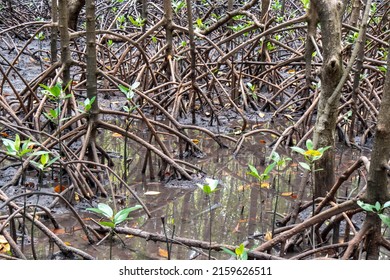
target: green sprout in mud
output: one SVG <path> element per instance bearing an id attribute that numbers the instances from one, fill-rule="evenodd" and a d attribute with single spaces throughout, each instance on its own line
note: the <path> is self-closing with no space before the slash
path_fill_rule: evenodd
<path id="1" fill-rule="evenodd" d="M 324 152 L 330 148 L 331 148 L 331 146 L 323 147 L 316 149 L 314 149 L 314 146 L 312 140 L 308 139 L 306 142 L 306 146 L 307 150 L 305 150 L 301 148 L 296 146 L 290 148 L 294 151 L 304 156 L 306 162 L 299 162 L 300 166 L 309 171 L 314 171 L 312 172 L 319 171 L 320 170 L 312 170 L 314 165 L 314 162 L 318 160 L 323 156 Z"/>
<path id="2" fill-rule="evenodd" d="M 29 139 L 21 141 L 19 134 L 15 134 L 15 140 L 7 139 L 9 138 L 2 138 L 3 144 L 6 148 L 6 154 L 17 158 L 20 159 L 24 156 L 31 153 L 33 150 L 33 146 L 37 144 Z"/>
<path id="3" fill-rule="evenodd" d="M 139 28 L 144 26 L 146 22 L 146 19 L 144 19 L 141 17 L 134 18 L 131 16 L 129 16 L 127 17 L 133 26 L 138 27 L 139 27 Z"/>
<path id="4" fill-rule="evenodd" d="M 369 204 L 359 200 L 357 203 L 362 209 L 368 212 L 376 213 L 382 221 L 386 226 L 390 227 L 390 216 L 389 216 L 383 213 L 385 209 L 390 207 L 390 201 L 385 202 L 382 206 L 381 203 L 377 201 L 375 204 L 376 205 Z"/>
<path id="5" fill-rule="evenodd" d="M 116 233 L 115 231 L 115 227 L 125 221 L 128 220 L 128 215 L 132 212 L 141 208 L 143 207 L 140 205 L 135 205 L 134 207 L 126 208 L 121 210 L 116 213 L 114 213 L 113 209 L 108 205 L 103 203 L 99 203 L 97 207 L 98 208 L 86 208 L 86 210 L 93 212 L 102 216 L 108 219 L 108 221 L 100 221 L 99 224 L 110 228 L 110 230 L 108 234 L 105 238 L 102 239 L 102 241 L 108 237 L 110 238 L 110 259 L 112 259 L 112 245 L 113 237 Z"/>
<path id="6" fill-rule="evenodd" d="M 172 7 L 173 9 L 176 14 L 182 9 L 185 7 L 185 1 L 172 1 Z"/>
<path id="7" fill-rule="evenodd" d="M 200 184 L 198 183 L 197 185 L 206 195 L 208 199 L 209 207 L 209 216 L 210 220 L 209 227 L 209 240 L 210 244 L 209 253 L 209 259 L 211 259 L 211 252 L 212 232 L 212 225 L 211 221 L 212 209 L 210 195 L 216 191 L 218 186 L 219 182 L 217 179 L 207 178 L 205 179 L 206 183 L 204 184 Z"/>
<path id="8" fill-rule="evenodd" d="M 131 102 L 135 94 L 135 90 L 139 87 L 140 83 L 136 81 L 128 88 L 120 84 L 118 86 L 119 90 L 124 94 L 127 100 L 127 101 Z M 123 106 L 123 110 L 129 113 L 130 113 L 136 109 L 138 107 L 136 106 L 129 107 L 127 106 Z"/>
<path id="9" fill-rule="evenodd" d="M 34 153 L 34 155 L 38 156 L 39 154 L 40 156 L 39 162 L 33 161 L 31 161 L 32 166 L 33 165 L 41 171 L 43 172 L 44 171 L 57 161 L 60 157 L 56 157 L 50 160 L 50 153 L 46 151 L 39 151 Z"/>
<path id="10" fill-rule="evenodd" d="M 226 248 L 222 247 L 221 249 L 228 254 L 236 258 L 236 260 L 247 260 L 248 258 L 248 249 L 246 249 L 244 244 L 240 244 L 237 248 L 235 248 L 234 252 Z"/>
<path id="11" fill-rule="evenodd" d="M 252 176 L 256 178 L 260 182 L 260 186 L 262 182 L 269 179 L 270 177 L 270 172 L 272 171 L 276 164 L 276 162 L 273 162 L 267 166 L 263 173 L 260 174 L 257 169 L 253 165 L 249 164 L 248 163 L 248 167 L 250 171 L 247 172 L 247 174 Z"/>
<path id="12" fill-rule="evenodd" d="M 249 82 L 246 83 L 248 84 L 246 84 L 249 89 L 250 93 L 255 101 L 257 101 L 258 98 L 256 92 L 256 85 Z"/>
<path id="13" fill-rule="evenodd" d="M 71 82 L 69 82 L 63 90 L 61 83 L 57 83 L 53 86 L 48 86 L 44 84 L 40 84 L 40 88 L 41 87 L 44 89 L 43 94 L 49 98 L 50 100 L 58 102 L 62 99 L 66 99 L 72 96 L 70 95 L 72 94 L 65 95 L 65 92 L 66 90 L 69 86 Z"/>
<path id="14" fill-rule="evenodd" d="M 98 223 L 102 225 L 106 226 L 112 229 L 116 226 L 125 221 L 130 213 L 143 207 L 141 205 L 137 205 L 133 207 L 123 209 L 118 212 L 114 214 L 114 212 L 112 208 L 108 205 L 103 203 L 99 203 L 97 208 L 87 208 L 86 210 L 96 213 L 103 216 L 104 217 L 105 217 L 110 221 L 102 221 Z"/>
<path id="15" fill-rule="evenodd" d="M 91 110 L 92 106 L 92 105 L 94 102 L 96 98 L 96 96 L 92 97 L 91 99 L 87 98 L 82 102 L 79 102 L 79 103 L 83 108 L 82 112 L 89 112 Z"/>

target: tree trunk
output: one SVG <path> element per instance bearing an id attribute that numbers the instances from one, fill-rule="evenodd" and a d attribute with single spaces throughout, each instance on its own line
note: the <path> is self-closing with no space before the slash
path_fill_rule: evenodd
<path id="1" fill-rule="evenodd" d="M 62 74 L 63 82 L 63 87 L 66 87 L 70 81 L 70 66 L 72 61 L 70 51 L 70 38 L 68 30 L 68 4 L 66 0 L 58 0 L 59 18 L 59 28 L 60 34 L 61 56 L 61 61 L 63 69 L 63 76 Z"/>
<path id="2" fill-rule="evenodd" d="M 379 112 L 373 148 L 371 156 L 369 173 L 368 174 L 367 191 L 363 200 L 367 203 L 374 205 L 377 201 L 383 204 L 390 199 L 388 187 L 388 172 L 390 168 L 388 163 L 390 158 L 390 77 L 390 70 L 388 70 L 386 76 L 383 95 Z M 370 224 L 372 229 L 367 237 L 367 259 L 379 259 L 379 251 L 378 240 L 381 236 L 381 221 L 376 213 L 368 213 L 366 220 Z M 390 54 L 387 61 L 387 69 L 390 69 Z"/>
<path id="3" fill-rule="evenodd" d="M 335 165 L 334 154 L 335 131 L 338 114 L 339 101 L 341 93 L 340 90 L 334 98 L 330 99 L 334 92 L 343 74 L 343 70 L 341 52 L 342 48 L 341 43 L 341 17 L 340 12 L 343 6 L 341 1 L 333 0 L 315 0 L 310 2 L 317 11 L 322 32 L 323 60 L 323 64 L 321 72 L 321 94 L 318 106 L 316 123 L 314 133 L 313 140 L 315 147 L 319 147 L 332 146 L 332 148 L 325 152 L 322 158 L 316 162 L 316 169 L 323 169 L 320 171 L 315 172 L 315 178 L 314 182 L 315 188 L 314 192 L 315 197 L 325 196 L 335 181 Z"/>
<path id="4" fill-rule="evenodd" d="M 77 30 L 78 18 L 82 8 L 85 4 L 86 1 L 84 0 L 68 0 L 69 12 L 68 18 L 69 24 L 69 28 L 71 28 L 73 30 Z"/>
<path id="5" fill-rule="evenodd" d="M 53 26 L 51 29 L 50 41 L 51 43 L 51 63 L 54 64 L 57 60 L 57 53 L 58 28 L 57 26 Z M 51 10 L 51 14 L 53 24 L 58 22 L 58 5 L 57 0 L 52 0 L 51 3 L 52 3 Z"/>

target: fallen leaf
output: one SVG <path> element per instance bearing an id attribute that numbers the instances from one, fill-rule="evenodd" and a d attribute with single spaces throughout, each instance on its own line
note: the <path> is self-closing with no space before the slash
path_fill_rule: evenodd
<path id="1" fill-rule="evenodd" d="M 154 191 L 148 191 L 143 194 L 146 195 L 152 196 L 160 194 L 162 192 Z"/>
<path id="2" fill-rule="evenodd" d="M 65 234 L 65 229 L 64 228 L 60 228 L 58 229 L 53 229 L 52 232 L 57 235 Z"/>
<path id="3" fill-rule="evenodd" d="M 259 142 L 261 144 L 266 144 L 266 141 L 262 139 L 260 139 Z"/>
<path id="4" fill-rule="evenodd" d="M 242 191 L 250 189 L 250 185 L 242 185 L 240 186 L 239 186 L 237 190 L 240 191 Z"/>
<path id="5" fill-rule="evenodd" d="M 9 137 L 9 134 L 6 132 L 0 132 L 0 135 L 3 137 Z"/>
<path id="6" fill-rule="evenodd" d="M 273 236 L 272 238 L 272 233 L 269 231 L 267 231 L 264 237 L 265 240 L 268 241 L 272 240 Z"/>
<path id="7" fill-rule="evenodd" d="M 127 235 L 124 237 L 129 238 L 133 238 L 135 236 L 133 235 Z"/>
<path id="8" fill-rule="evenodd" d="M 200 141 L 197 139 L 192 139 L 192 142 L 197 145 Z"/>
<path id="9" fill-rule="evenodd" d="M 298 198 L 297 197 L 297 194 L 296 194 L 292 192 L 284 192 L 280 194 L 281 196 L 286 197 L 290 197 L 294 199 Z"/>
<path id="10" fill-rule="evenodd" d="M 64 244 L 67 246 L 71 246 L 71 243 L 70 242 L 66 242 L 65 240 Z"/>
<path id="11" fill-rule="evenodd" d="M 123 137 L 122 134 L 118 133 L 114 132 L 116 133 L 112 133 L 112 137 L 119 138 Z"/>
<path id="12" fill-rule="evenodd" d="M 11 248 L 10 247 L 9 243 L 8 242 L 3 235 L 0 235 L 0 253 L 5 253 L 9 252 Z"/>
<path id="13" fill-rule="evenodd" d="M 265 114 L 266 113 L 260 112 L 258 114 L 260 118 L 264 118 Z"/>
<path id="14" fill-rule="evenodd" d="M 54 188 L 54 192 L 59 193 L 63 192 L 67 187 L 68 186 L 62 185 L 56 185 Z"/>
<path id="15" fill-rule="evenodd" d="M 158 255 L 165 258 L 168 258 L 168 251 L 164 249 L 160 248 L 158 250 Z"/>
<path id="16" fill-rule="evenodd" d="M 287 72 L 287 73 L 292 74 L 293 74 L 297 71 L 294 69 L 289 69 Z"/>
<path id="17" fill-rule="evenodd" d="M 270 184 L 267 182 L 262 182 L 261 184 L 261 188 L 264 188 L 269 189 L 270 188 Z"/>

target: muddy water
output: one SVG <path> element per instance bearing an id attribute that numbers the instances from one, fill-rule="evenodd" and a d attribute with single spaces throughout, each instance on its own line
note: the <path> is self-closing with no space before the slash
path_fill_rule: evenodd
<path id="1" fill-rule="evenodd" d="M 149 219 L 140 211 L 132 215 L 132 220 L 128 222 L 128 226 L 142 229 L 148 232 L 164 234 L 164 229 L 161 218 L 165 218 L 167 235 L 199 240 L 209 241 L 210 229 L 212 242 L 235 245 L 249 240 L 249 249 L 264 241 L 265 236 L 272 231 L 273 214 L 276 208 L 276 221 L 290 212 L 291 203 L 295 198 L 302 173 L 297 163 L 301 158 L 295 158 L 278 171 L 274 170 L 270 180 L 263 182 L 261 187 L 256 179 L 247 174 L 249 164 L 256 166 L 260 172 L 264 171 L 266 158 L 272 149 L 268 146 L 274 139 L 268 135 L 257 135 L 246 140 L 245 145 L 239 154 L 233 158 L 231 149 L 222 149 L 210 139 L 199 133 L 190 136 L 199 141 L 198 145 L 205 153 L 204 158 L 194 158 L 190 161 L 203 169 L 208 176 L 220 180 L 218 191 L 212 194 L 209 201 L 207 196 L 196 186 L 195 182 L 169 181 L 163 184 L 139 176 L 145 155 L 144 150 L 132 143 L 129 148 L 128 182 L 147 205 L 153 216 Z M 131 236 L 121 236 L 126 246 L 116 237 L 113 244 L 113 259 L 166 259 L 166 243 L 158 243 Z M 70 214 L 57 214 L 60 223 L 66 230 L 58 235 L 66 242 L 89 253 L 99 259 L 109 259 L 110 243 L 106 241 L 98 245 L 88 245 L 75 219 Z M 123 139 L 112 135 L 102 135 L 102 146 L 116 158 L 117 173 L 123 172 Z M 207 259 L 207 251 L 202 254 L 185 246 L 172 246 L 171 259 Z M 118 208 L 129 207 L 137 203 L 126 190 L 119 188 L 119 182 L 112 178 L 111 185 L 115 193 Z M 339 153 L 339 171 L 345 170 L 361 154 L 356 150 L 349 150 Z M 358 186 L 358 179 L 355 175 L 338 194 L 342 197 L 348 197 L 351 193 L 355 194 L 364 183 L 362 177 Z M 50 247 L 37 236 L 37 245 L 42 258 L 47 258 L 50 254 Z M 163 139 L 172 152 L 178 151 L 177 143 L 167 136 Z M 219 259 L 230 258 L 226 254 L 213 252 L 211 255 Z M 283 156 L 290 156 L 288 149 L 277 151 Z M 80 209 L 85 217 L 99 218 L 84 211 Z M 113 200 L 99 200 L 113 206 Z M 158 170 L 158 162 L 154 160 L 154 171 Z M 143 138 L 148 139 L 147 132 Z M 309 192 L 306 199 L 310 199 Z M 202 181 L 200 176 L 197 180 Z"/>

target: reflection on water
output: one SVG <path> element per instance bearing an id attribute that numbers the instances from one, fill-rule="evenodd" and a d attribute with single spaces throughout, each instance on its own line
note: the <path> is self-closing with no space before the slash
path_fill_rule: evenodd
<path id="1" fill-rule="evenodd" d="M 169 237 L 176 236 L 184 238 L 209 241 L 211 223 L 211 241 L 221 244 L 237 245 L 249 240 L 249 248 L 257 246 L 272 230 L 273 213 L 276 209 L 276 221 L 290 212 L 291 203 L 296 195 L 301 173 L 297 163 L 300 159 L 295 159 L 284 166 L 278 171 L 274 170 L 270 180 L 263 182 L 262 187 L 256 179 L 247 174 L 248 163 L 254 165 L 260 172 L 264 171 L 266 159 L 272 149 L 268 146 L 273 140 L 271 136 L 259 135 L 247 139 L 244 147 L 236 157 L 231 156 L 231 149 L 222 149 L 212 140 L 201 134 L 194 134 L 190 136 L 198 141 L 198 145 L 206 153 L 204 158 L 192 158 L 191 162 L 202 168 L 208 175 L 220 181 L 218 191 L 212 194 L 209 202 L 206 196 L 194 183 L 174 181 L 164 184 L 147 180 L 139 175 L 144 163 L 145 149 L 132 142 L 128 147 L 128 165 L 123 167 L 123 138 L 107 135 L 101 144 L 105 150 L 116 156 L 116 170 L 120 175 L 127 167 L 129 184 L 145 202 L 152 214 L 150 220 L 139 210 L 127 224 L 131 227 L 139 228 L 147 232 L 165 234 Z M 134 236 L 121 236 L 126 246 L 118 239 L 114 239 L 113 259 L 166 259 L 167 244 L 145 240 Z M 59 221 L 67 229 L 60 238 L 100 259 L 109 259 L 109 241 L 104 242 L 98 246 L 87 243 L 79 226 L 71 216 L 65 215 Z M 171 259 L 207 259 L 207 252 L 199 255 L 198 250 L 183 246 L 172 245 Z M 133 206 L 136 202 L 114 177 L 112 181 L 119 207 Z M 340 196 L 349 196 L 354 188 L 355 194 L 364 182 L 358 183 L 358 174 L 350 179 L 340 192 Z M 347 153 L 340 153 L 342 157 L 338 169 L 343 172 L 360 154 L 357 150 Z M 177 141 L 164 134 L 163 139 L 170 151 L 174 154 L 178 152 Z M 227 254 L 212 252 L 212 256 L 220 259 L 229 258 Z M 159 169 L 159 161 L 152 155 L 154 173 Z M 48 254 L 48 246 L 42 246 L 43 255 Z M 286 150 L 279 150 L 279 155 L 289 156 Z M 163 216 L 166 223 L 165 232 L 162 221 Z M 146 132 L 143 138 L 150 139 Z M 147 169 L 146 178 L 151 169 Z M 103 201 L 112 205 L 112 201 Z M 256 239 L 250 238 L 255 235 Z"/>

